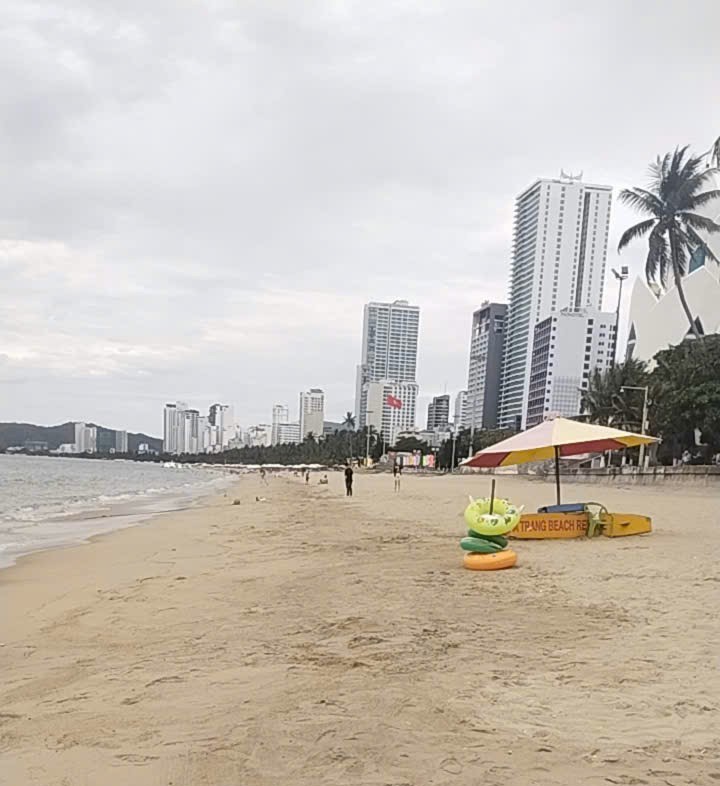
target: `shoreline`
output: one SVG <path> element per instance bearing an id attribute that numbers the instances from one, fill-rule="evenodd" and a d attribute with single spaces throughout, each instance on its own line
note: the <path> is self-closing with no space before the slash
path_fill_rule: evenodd
<path id="1" fill-rule="evenodd" d="M 128 497 L 113 499 L 104 502 L 91 498 L 84 501 L 89 506 L 63 515 L 50 515 L 39 520 L 26 522 L 21 519 L 11 522 L 10 529 L 29 525 L 37 526 L 44 541 L 35 541 L 26 545 L 4 544 L 0 542 L 0 574 L 31 554 L 64 549 L 89 542 L 92 538 L 134 527 L 161 515 L 174 513 L 193 508 L 200 501 L 216 496 L 220 491 L 224 492 L 236 482 L 236 477 L 231 473 L 222 474 L 218 473 L 217 477 L 200 482 L 193 487 L 177 487 L 152 493 L 138 492 Z"/>
<path id="2" fill-rule="evenodd" d="M 611 539 L 515 542 L 519 567 L 483 575 L 463 570 L 458 540 L 465 534 L 462 512 L 469 493 L 480 497 L 487 483 L 483 477 L 404 478 L 398 495 L 389 476 L 357 475 L 354 498 L 345 499 L 341 476 L 331 475 L 329 487 L 273 476 L 267 485 L 248 475 L 204 507 L 159 515 L 138 526 L 101 535 L 86 544 L 28 555 L 0 575 L 0 602 L 5 612 L 1 644 L 0 785 L 43 786 L 64 782 L 127 786 L 219 784 L 322 786 L 404 783 L 502 784 L 508 782 L 592 786 L 599 781 L 655 783 L 660 769 L 675 786 L 710 783 L 720 752 L 716 723 L 720 678 L 714 666 L 720 638 L 711 612 L 720 599 L 716 565 L 720 555 L 715 494 L 686 496 L 628 488 L 575 487 L 576 496 L 602 497 L 612 510 L 651 514 L 655 531 L 647 536 Z M 553 500 L 547 485 L 503 478 L 500 493 L 530 509 Z"/>

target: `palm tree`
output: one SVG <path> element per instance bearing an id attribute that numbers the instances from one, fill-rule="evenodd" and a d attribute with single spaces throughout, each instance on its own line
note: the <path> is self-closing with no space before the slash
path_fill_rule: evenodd
<path id="1" fill-rule="evenodd" d="M 667 289 L 668 275 L 672 276 L 692 332 L 696 338 L 701 338 L 686 298 L 681 278 L 686 274 L 689 255 L 701 247 L 708 258 L 717 260 L 698 230 L 709 234 L 720 232 L 720 224 L 694 211 L 720 197 L 720 190 L 700 191 L 705 185 L 713 180 L 717 170 L 703 167 L 703 157 L 688 155 L 686 146 L 657 159 L 650 165 L 651 181 L 648 189 L 637 188 L 625 189 L 620 193 L 620 200 L 649 217 L 626 230 L 620 239 L 617 251 L 621 251 L 633 240 L 649 234 L 645 273 L 648 283 L 658 282 Z"/>
<path id="2" fill-rule="evenodd" d="M 352 446 L 352 437 L 356 424 L 356 419 L 352 412 L 347 411 L 342 424 L 343 428 L 347 430 L 348 434 L 349 454 L 348 458 L 351 459 L 353 451 Z"/>
<path id="3" fill-rule="evenodd" d="M 581 410 L 589 422 L 637 431 L 642 420 L 641 411 L 636 397 L 628 396 L 622 392 L 623 386 L 644 386 L 648 384 L 647 364 L 635 358 L 630 358 L 624 362 L 618 363 L 603 371 L 595 368 L 588 381 L 588 388 L 582 391 Z"/>

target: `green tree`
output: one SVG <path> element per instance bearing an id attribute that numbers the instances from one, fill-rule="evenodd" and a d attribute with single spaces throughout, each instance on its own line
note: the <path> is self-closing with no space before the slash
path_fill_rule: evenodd
<path id="1" fill-rule="evenodd" d="M 666 289 L 671 275 L 692 332 L 699 339 L 700 334 L 685 295 L 682 280 L 687 271 L 689 256 L 698 248 L 702 248 L 708 258 L 716 258 L 699 232 L 710 234 L 720 232 L 720 225 L 713 220 L 695 212 L 713 200 L 720 198 L 720 189 L 701 190 L 714 179 L 716 169 L 703 167 L 703 157 L 689 156 L 687 145 L 656 159 L 650 166 L 651 180 L 648 189 L 637 188 L 625 189 L 620 193 L 620 200 L 648 218 L 627 229 L 620 238 L 618 252 L 634 240 L 648 235 L 648 249 L 645 272 L 648 283 L 658 283 Z"/>
<path id="2" fill-rule="evenodd" d="M 420 451 L 424 455 L 432 452 L 429 444 L 413 436 L 398 439 L 393 449 L 394 450 L 400 452 L 407 452 Z"/>
<path id="3" fill-rule="evenodd" d="M 642 416 L 642 400 L 638 401 L 638 396 L 632 396 L 622 391 L 623 386 L 632 386 L 639 387 L 648 385 L 648 374 L 647 365 L 640 360 L 631 358 L 602 371 L 596 368 L 589 377 L 587 389 L 582 392 L 581 401 L 581 412 L 589 422 L 634 431 L 640 431 Z"/>
<path id="4" fill-rule="evenodd" d="M 720 452 L 720 335 L 709 335 L 700 345 L 696 342 L 686 342 L 658 353 L 655 357 L 656 365 L 650 376 L 652 407 L 650 411 L 650 420 L 652 431 L 662 437 L 664 451 L 677 458 L 686 450 L 703 453 L 706 461 L 713 454 Z M 703 448 L 698 452 L 697 436 Z"/>

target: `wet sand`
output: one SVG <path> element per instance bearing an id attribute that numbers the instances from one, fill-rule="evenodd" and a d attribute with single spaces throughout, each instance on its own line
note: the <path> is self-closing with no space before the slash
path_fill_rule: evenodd
<path id="1" fill-rule="evenodd" d="M 87 545 L 31 555 L 0 574 L 0 783 L 4 786 L 271 786 L 469 784 L 720 784 L 720 622 L 720 503 L 717 489 L 668 490 L 566 486 L 566 499 L 600 499 L 613 510 L 651 514 L 656 530 L 650 536 L 587 541 L 517 542 L 518 568 L 494 573 L 474 573 L 461 569 L 462 512 L 468 493 L 483 495 L 488 478 L 403 478 L 401 494 L 393 494 L 393 478 L 356 475 L 356 497 L 344 499 L 341 475 L 332 474 L 329 487 L 276 477 L 263 487 L 256 478 L 243 478 L 235 490 L 200 509 L 162 516 L 146 525 L 104 536 Z M 553 500 L 553 485 L 500 477 L 498 491 L 530 509 Z"/>

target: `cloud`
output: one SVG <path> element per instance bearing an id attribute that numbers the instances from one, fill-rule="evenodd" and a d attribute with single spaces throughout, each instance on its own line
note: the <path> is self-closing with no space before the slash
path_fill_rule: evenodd
<path id="1" fill-rule="evenodd" d="M 680 1 L 623 3 L 618 0 L 592 7 L 567 1 L 482 4 L 461 0 L 446 3 L 259 0 L 246 2 L 34 0 L 9 0 L 0 11 L 0 168 L 0 270 L 4 279 L 0 325 L 1 381 L 2 417 L 48 422 L 81 417 L 159 432 L 161 403 L 179 397 L 203 406 L 217 399 L 233 402 L 245 423 L 267 420 L 275 400 L 293 403 L 304 386 L 326 387 L 331 415 L 353 408 L 354 368 L 359 358 L 363 301 L 404 297 L 422 306 L 419 376 L 424 397 L 464 386 L 471 313 L 483 300 L 506 297 L 514 197 L 536 177 L 583 169 L 587 180 L 620 186 L 643 181 L 646 164 L 658 152 L 688 141 L 699 148 L 720 132 L 720 105 L 711 101 L 718 65 L 716 4 L 710 0 L 694 2 L 691 25 Z M 613 240 L 634 216 L 615 206 L 612 226 Z M 622 259 L 639 272 L 643 253 L 639 246 Z M 609 281 L 606 304 L 612 308 L 617 293 Z"/>

